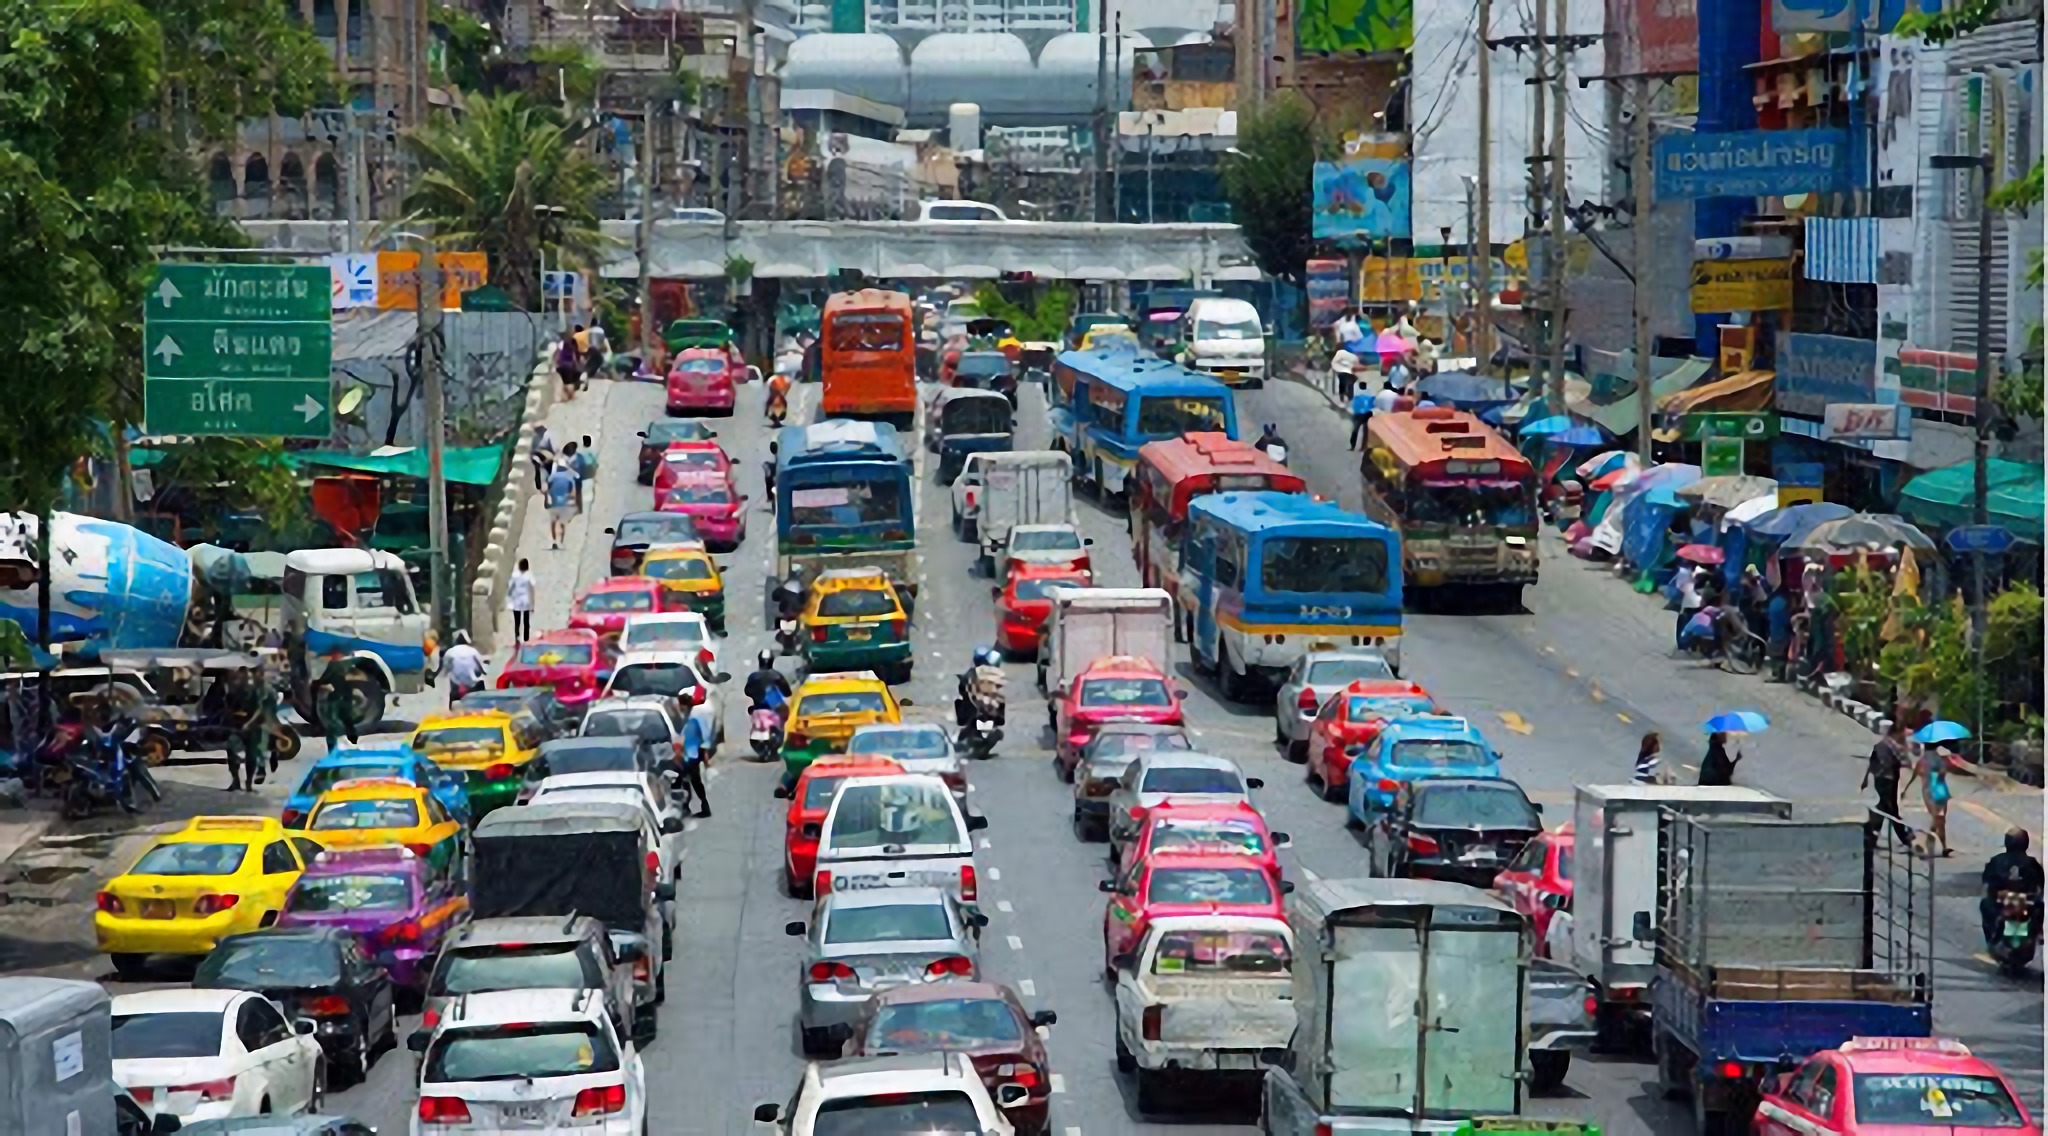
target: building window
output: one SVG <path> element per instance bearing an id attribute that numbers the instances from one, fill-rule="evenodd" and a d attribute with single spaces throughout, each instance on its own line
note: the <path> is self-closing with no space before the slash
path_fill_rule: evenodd
<path id="1" fill-rule="evenodd" d="M 270 174 L 266 159 L 261 154 L 251 154 L 244 164 L 243 191 L 243 199 L 261 205 L 267 205 L 271 194 Z"/>
<path id="2" fill-rule="evenodd" d="M 333 155 L 323 153 L 315 160 L 312 189 L 311 212 L 316 219 L 330 219 L 342 213 L 340 201 L 340 189 L 337 163 Z"/>
<path id="3" fill-rule="evenodd" d="M 308 188 L 302 159 L 296 153 L 288 153 L 281 159 L 278 181 L 280 204 L 284 217 L 295 220 L 305 219 L 308 214 Z"/>
<path id="4" fill-rule="evenodd" d="M 236 188 L 232 164 L 228 154 L 216 151 L 208 161 L 208 181 L 209 195 L 217 210 L 224 212 L 231 210 L 236 194 Z"/>

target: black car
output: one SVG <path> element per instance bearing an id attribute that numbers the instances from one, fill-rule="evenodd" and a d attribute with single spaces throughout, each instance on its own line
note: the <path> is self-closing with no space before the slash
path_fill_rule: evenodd
<path id="1" fill-rule="evenodd" d="M 1006 354 L 1000 351 L 970 351 L 962 353 L 955 367 L 954 382 L 955 387 L 992 390 L 1003 394 L 1014 402 L 1017 389 L 1015 368 Z"/>
<path id="2" fill-rule="evenodd" d="M 1539 807 L 1530 802 L 1521 787 L 1511 780 L 1485 778 L 1438 778 L 1413 781 L 1400 790 L 1394 803 L 1367 832 L 1369 865 L 1374 876 L 1434 879 L 1488 888 L 1496 875 L 1519 854 L 1525 844 L 1542 830 Z"/>
<path id="3" fill-rule="evenodd" d="M 538 725 L 538 732 L 543 739 L 561 738 L 572 734 L 580 721 L 580 713 L 562 704 L 552 687 L 510 687 L 501 689 L 484 689 L 472 692 L 457 701 L 453 709 L 460 713 L 502 712 L 515 717 L 527 717 Z"/>
<path id="4" fill-rule="evenodd" d="M 543 744 L 538 753 L 524 768 L 519 803 L 526 803 L 543 779 L 550 776 L 592 772 L 654 772 L 661 758 L 651 742 L 636 736 L 603 736 L 556 739 Z"/>
<path id="5" fill-rule="evenodd" d="M 617 525 L 604 531 L 613 537 L 610 557 L 610 573 L 615 576 L 636 574 L 647 548 L 657 544 L 702 542 L 694 520 L 684 513 L 646 511 L 628 513 L 621 517 Z"/>
<path id="6" fill-rule="evenodd" d="M 290 1018 L 306 1018 L 316 1023 L 316 1033 L 337 1083 L 360 1083 L 380 1053 L 397 1045 L 396 989 L 387 971 L 373 962 L 352 933 L 335 927 L 269 928 L 224 938 L 200 963 L 191 984 L 195 989 L 256 990 L 279 1004 Z"/>
<path id="7" fill-rule="evenodd" d="M 656 419 L 648 423 L 637 435 L 641 440 L 638 456 L 638 482 L 643 485 L 652 485 L 662 455 L 672 442 L 710 440 L 718 435 L 700 421 L 688 419 Z"/>

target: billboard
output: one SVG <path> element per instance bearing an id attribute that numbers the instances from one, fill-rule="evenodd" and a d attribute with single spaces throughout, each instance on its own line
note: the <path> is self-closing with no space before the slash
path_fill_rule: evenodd
<path id="1" fill-rule="evenodd" d="M 1378 304 L 1418 301 L 1422 298 L 1422 281 L 1419 262 L 1413 258 L 1385 257 L 1367 257 L 1362 259 L 1358 275 L 1357 294 L 1360 302 Z"/>
<path id="2" fill-rule="evenodd" d="M 1606 26 L 1609 30 L 1609 68 L 1611 76 L 1693 74 L 1699 70 L 1699 31 L 1696 0 L 1605 0 Z"/>
<path id="3" fill-rule="evenodd" d="M 376 254 L 377 286 L 377 307 L 385 309 L 415 309 L 418 305 L 419 277 L 419 253 L 411 251 L 381 251 Z M 444 309 L 460 309 L 462 294 L 484 286 L 488 281 L 487 253 L 479 252 L 457 252 L 441 251 L 436 255 Z"/>
<path id="4" fill-rule="evenodd" d="M 1654 142 L 1655 195 L 1659 201 L 1701 198 L 1777 196 L 1849 189 L 1850 141 L 1844 129 L 1816 128 L 1792 130 L 1762 130 L 1716 133 L 1664 134 Z"/>
<path id="5" fill-rule="evenodd" d="M 1330 162 L 1315 162 L 1313 173 L 1312 235 L 1323 240 L 1407 238 L 1411 235 L 1410 169 L 1407 157 L 1357 155 Z"/>
<path id="6" fill-rule="evenodd" d="M 1414 37 L 1413 0 L 1302 0 L 1296 14 L 1297 46 L 1301 52 L 1359 52 L 1372 53 L 1405 52 L 1412 46 Z"/>
<path id="7" fill-rule="evenodd" d="M 1876 341 L 1818 334 L 1786 333 L 1780 336 L 1776 360 L 1775 399 L 1778 410 L 1817 418 L 1824 416 L 1829 403 L 1869 404 L 1875 402 Z"/>
<path id="8" fill-rule="evenodd" d="M 1793 305 L 1793 274 L 1791 258 L 1696 261 L 1693 265 L 1691 307 L 1694 313 L 1739 312 L 1790 309 Z"/>

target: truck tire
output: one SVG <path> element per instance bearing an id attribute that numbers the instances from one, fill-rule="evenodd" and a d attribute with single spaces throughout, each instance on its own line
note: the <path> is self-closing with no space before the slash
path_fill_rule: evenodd
<path id="1" fill-rule="evenodd" d="M 1572 1055 L 1569 1050 L 1535 1050 L 1528 1054 L 1531 1070 L 1530 1088 L 1534 1093 L 1547 1094 L 1554 1092 L 1562 1086 L 1567 1075 Z"/>
<path id="2" fill-rule="evenodd" d="M 1164 1111 L 1165 1096 L 1163 1084 L 1167 1071 L 1138 1069 L 1135 1074 L 1136 1104 L 1139 1114 L 1148 1116 Z"/>
<path id="3" fill-rule="evenodd" d="M 1123 1041 L 1119 1030 L 1115 1040 L 1116 1065 L 1119 1072 L 1128 1075 L 1138 1072 L 1134 1055 L 1128 1050 Z"/>
<path id="4" fill-rule="evenodd" d="M 1733 1136 L 1735 1131 L 1730 1113 L 1719 1101 L 1712 1099 L 1714 1095 L 1703 1081 L 1696 1076 L 1692 1094 L 1694 1129 L 1696 1136 Z"/>
<path id="5" fill-rule="evenodd" d="M 357 728 L 363 733 L 372 733 L 382 723 L 387 705 L 388 696 L 382 680 L 359 672 L 350 684 L 355 703 Z"/>

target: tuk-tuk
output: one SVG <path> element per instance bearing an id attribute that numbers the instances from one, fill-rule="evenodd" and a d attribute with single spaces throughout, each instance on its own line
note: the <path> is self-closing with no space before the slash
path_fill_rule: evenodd
<path id="1" fill-rule="evenodd" d="M 1006 451 L 1012 449 L 1014 432 L 1013 409 L 1009 400 L 998 391 L 953 387 L 941 390 L 932 401 L 925 432 L 928 447 L 939 454 L 938 477 L 940 483 L 949 485 L 957 477 L 969 454 L 979 452 Z"/>
<path id="2" fill-rule="evenodd" d="M 701 348 L 728 351 L 736 341 L 732 329 L 722 321 L 710 319 L 686 318 L 671 321 L 664 333 L 665 345 L 672 354 L 686 349 Z"/>
<path id="3" fill-rule="evenodd" d="M 1022 345 L 1018 363 L 1022 373 L 1020 377 L 1027 380 L 1045 381 L 1050 375 L 1054 360 L 1061 350 L 1059 343 L 1044 341 L 1026 341 Z"/>
<path id="4" fill-rule="evenodd" d="M 137 670 L 147 678 L 154 697 L 141 697 L 125 707 L 144 732 L 137 751 L 150 766 L 161 765 L 176 751 L 224 750 L 233 731 L 226 714 L 227 685 L 239 669 L 255 670 L 258 680 L 273 690 L 284 691 L 284 663 L 278 650 L 261 648 L 243 653 L 198 647 L 139 652 L 102 652 L 102 661 L 112 668 Z M 294 726 L 274 718 L 269 741 L 273 757 L 287 761 L 299 754 L 303 741 Z"/>

